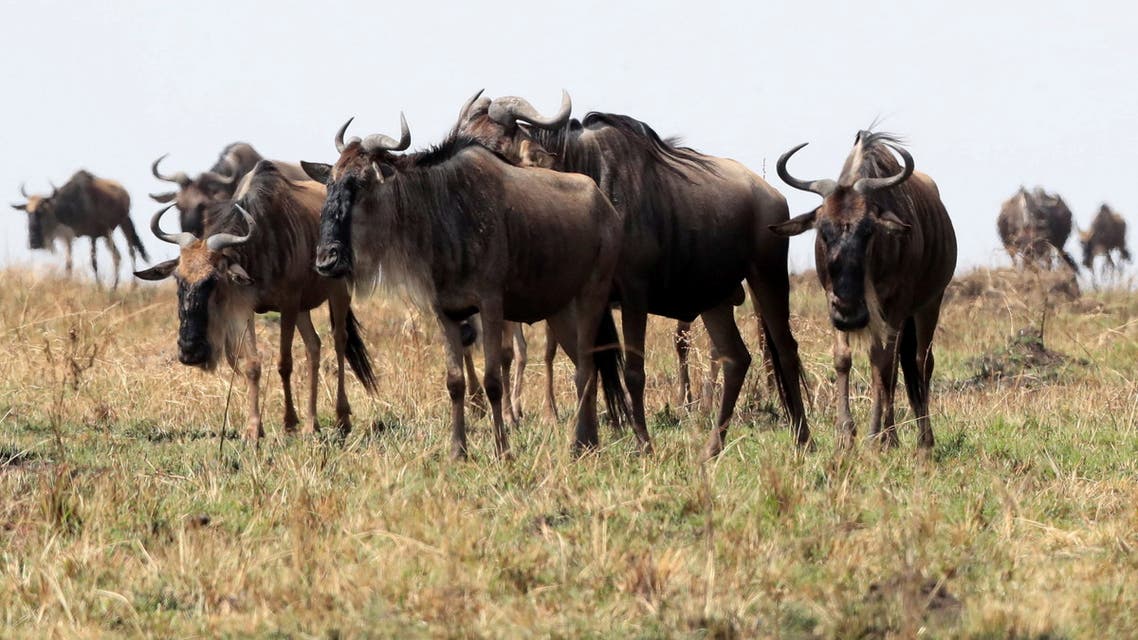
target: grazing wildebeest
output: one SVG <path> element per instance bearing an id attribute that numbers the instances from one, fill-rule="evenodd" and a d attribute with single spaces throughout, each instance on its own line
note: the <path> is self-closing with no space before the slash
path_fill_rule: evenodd
<path id="1" fill-rule="evenodd" d="M 1063 248 L 1072 230 L 1072 213 L 1060 196 L 1048 193 L 1038 187 L 1030 192 L 1021 186 L 1018 192 L 1002 204 L 997 220 L 997 228 L 1003 245 L 1014 262 L 1051 269 L 1054 265 L 1053 252 L 1074 271 L 1078 270 L 1075 261 Z"/>
<path id="2" fill-rule="evenodd" d="M 591 112 L 582 121 L 570 120 L 571 102 L 565 93 L 557 115 L 543 118 L 526 100 L 514 96 L 473 103 L 460 120 L 456 132 L 473 137 L 492 150 L 517 163 L 536 152 L 548 154 L 555 170 L 590 176 L 625 218 L 624 246 L 617 274 L 617 295 L 622 311 L 626 356 L 626 379 L 633 403 L 633 428 L 644 449 L 651 450 L 644 409 L 644 343 L 648 313 L 689 322 L 701 316 L 724 369 L 724 388 L 716 427 L 709 440 L 707 454 L 714 457 L 722 450 L 728 426 L 751 359 L 735 323 L 733 306 L 743 301 L 742 280 L 748 281 L 769 348 L 781 399 L 799 444 L 810 442 L 801 393 L 801 367 L 789 322 L 788 240 L 771 232 L 769 226 L 789 219 L 785 198 L 763 180 L 735 161 L 705 155 L 661 139 L 647 124 L 626 116 Z"/>
<path id="3" fill-rule="evenodd" d="M 273 161 L 262 161 L 247 175 L 231 200 L 214 204 L 206 216 L 205 232 L 199 237 L 188 232 L 166 233 L 160 227 L 161 216 L 174 205 L 168 205 L 153 216 L 150 227 L 157 238 L 180 247 L 180 256 L 134 275 L 144 280 L 160 280 L 173 275 L 177 281 L 179 304 L 179 359 L 183 364 L 213 370 L 223 354 L 233 368 L 243 359 L 250 390 L 246 437 L 255 440 L 264 435 L 259 402 L 261 362 L 256 340 L 254 314 L 279 311 L 281 325 L 279 370 L 285 395 L 284 431 L 293 432 L 299 423 L 291 392 L 293 332 L 298 329 L 307 350 L 309 373 L 308 415 L 303 428 L 305 432 L 317 431 L 316 406 L 319 368 L 320 342 L 309 313 L 327 300 L 332 321 L 338 368 L 336 409 L 338 425 L 343 433 L 351 429 L 350 410 L 344 387 L 344 358 L 370 393 L 375 391 L 376 381 L 357 321 L 350 307 L 351 298 L 345 282 L 322 278 L 312 269 L 319 232 L 319 217 L 325 194 L 323 185 L 308 180 L 292 182 Z"/>
<path id="4" fill-rule="evenodd" d="M 125 236 L 132 269 L 136 268 L 136 254 L 149 263 L 149 258 L 129 216 L 130 196 L 118 182 L 97 177 L 83 169 L 73 175 L 64 185 L 46 196 L 29 195 L 21 184 L 20 192 L 28 201 L 21 204 L 12 204 L 13 208 L 26 212 L 28 216 L 29 244 L 30 249 L 53 249 L 55 240 L 62 240 L 66 251 L 66 270 L 69 275 L 72 269 L 72 255 L 71 242 L 76 237 L 89 237 L 91 264 L 95 279 L 98 284 L 97 239 L 102 238 L 111 254 L 113 267 L 113 290 L 118 288 L 121 256 L 113 240 L 113 231 L 118 227 Z"/>
<path id="5" fill-rule="evenodd" d="M 1080 240 L 1083 250 L 1083 264 L 1088 270 L 1093 272 L 1093 263 L 1095 256 L 1103 255 L 1107 264 L 1112 270 L 1118 269 L 1111 252 L 1118 251 L 1120 260 L 1128 262 L 1132 260 L 1126 245 L 1126 223 L 1122 216 L 1112 210 L 1108 205 L 1103 203 L 1095 217 L 1089 230 L 1080 232 Z"/>
<path id="6" fill-rule="evenodd" d="M 621 360 L 615 326 L 608 305 L 623 227 L 622 218 L 590 179 L 543 170 L 518 168 L 506 163 L 472 139 L 458 136 L 427 152 L 395 155 L 410 145 L 410 134 L 404 119 L 399 142 L 381 134 L 344 142 L 345 123 L 334 138 L 340 157 L 334 166 L 303 163 L 310 175 L 328 185 L 316 263 L 317 271 L 329 277 L 351 276 L 356 285 L 367 286 L 378 281 L 403 291 L 416 306 L 434 313 L 445 337 L 447 369 L 446 382 L 452 405 L 452 456 L 460 458 L 467 454 L 464 408 L 465 389 L 460 323 L 477 312 L 481 315 L 485 363 L 484 386 L 491 405 L 497 453 L 508 455 L 508 441 L 502 415 L 501 353 L 504 321 L 532 323 L 545 318 L 575 361 L 578 403 L 575 448 L 597 445 L 596 372 L 610 407 L 624 408 L 624 389 L 620 379 Z"/>
<path id="7" fill-rule="evenodd" d="M 168 154 L 160 157 L 152 163 L 152 174 L 157 180 L 178 184 L 179 190 L 162 193 L 150 194 L 151 198 L 160 203 L 174 203 L 178 210 L 182 231 L 200 235 L 205 224 L 204 215 L 208 208 L 215 203 L 226 201 L 232 197 L 240 182 L 263 158 L 250 144 L 238 142 L 225 147 L 212 167 L 195 178 L 190 178 L 186 173 L 179 171 L 172 175 L 163 175 L 159 170 L 159 164 Z M 293 180 L 306 180 L 307 178 L 296 165 L 277 163 L 278 169 L 287 177 Z"/>
<path id="8" fill-rule="evenodd" d="M 821 195 L 824 201 L 817 209 L 774 227 L 775 231 L 789 236 L 816 229 L 815 254 L 817 275 L 827 295 L 831 322 L 836 330 L 834 357 L 837 380 L 837 427 L 853 441 L 857 430 L 849 410 L 850 334 L 869 330 L 874 402 L 871 417 L 871 433 L 890 446 L 897 445 L 893 402 L 899 358 L 911 406 L 919 424 L 919 445 L 930 449 L 935 443 L 929 415 L 929 386 L 934 364 L 932 343 L 944 294 L 956 265 L 957 245 L 953 227 L 932 178 L 914 170 L 913 159 L 893 135 L 860 130 L 838 180 L 801 181 L 791 176 L 785 167 L 789 158 L 806 144 L 789 149 L 777 162 L 778 174 L 789 186 Z M 900 166 L 890 149 L 901 155 L 905 166 Z"/>

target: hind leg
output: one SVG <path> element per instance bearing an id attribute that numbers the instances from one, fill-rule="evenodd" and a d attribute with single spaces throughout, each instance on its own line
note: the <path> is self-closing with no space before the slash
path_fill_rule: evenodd
<path id="1" fill-rule="evenodd" d="M 789 281 L 786 270 L 785 250 L 783 250 L 781 263 L 772 264 L 763 271 L 753 266 L 747 278 L 752 295 L 756 297 L 766 341 L 768 345 L 782 404 L 788 415 L 797 444 L 808 447 L 810 438 L 801 391 L 803 378 L 797 343 L 790 329 L 789 290 Z"/>
<path id="2" fill-rule="evenodd" d="M 114 242 L 112 236 L 109 234 L 103 237 L 111 256 L 112 260 L 113 278 L 112 291 L 116 290 L 119 284 L 120 276 L 121 255 Z"/>
<path id="3" fill-rule="evenodd" d="M 721 404 L 715 427 L 712 432 L 706 448 L 706 457 L 710 459 L 719 455 L 724 448 L 729 422 L 733 413 L 737 400 L 752 359 L 739 333 L 734 317 L 734 307 L 729 301 L 705 312 L 701 316 L 714 345 L 715 351 L 722 363 L 724 386 Z"/>
<path id="4" fill-rule="evenodd" d="M 504 321 L 501 300 L 485 299 L 480 309 L 483 326 L 484 375 L 483 387 L 490 404 L 496 451 L 500 459 L 510 456 L 506 428 L 504 423 L 502 402 L 504 393 L 503 372 L 507 368 L 503 361 L 504 351 L 503 339 L 505 321 Z"/>
<path id="5" fill-rule="evenodd" d="M 281 379 L 285 405 L 285 411 L 283 421 L 283 428 L 286 433 L 294 433 L 299 421 L 295 408 L 292 390 L 291 379 L 293 364 L 292 345 L 297 318 L 297 312 L 289 310 L 280 312 L 280 336 L 278 368 L 278 373 Z"/>
<path id="6" fill-rule="evenodd" d="M 545 408 L 546 420 L 552 424 L 556 424 L 558 420 L 558 414 L 554 389 L 554 362 L 556 357 L 558 345 L 550 325 L 546 322 L 546 338 L 544 356 L 544 364 L 546 377 L 545 382 Z"/>
<path id="7" fill-rule="evenodd" d="M 506 378 L 510 385 L 509 396 L 515 424 L 523 418 L 522 402 L 523 378 L 528 359 L 528 346 L 521 323 L 507 323 L 512 326 L 507 331 L 507 335 L 503 336 L 503 340 L 512 342 L 516 361 L 516 371 L 513 379 Z"/>
<path id="8" fill-rule="evenodd" d="M 65 255 L 65 272 L 68 278 L 70 278 L 73 270 L 73 239 L 69 237 L 64 241 Z"/>
<path id="9" fill-rule="evenodd" d="M 691 389 L 691 382 L 689 372 L 689 357 L 692 335 L 690 322 L 678 321 L 673 336 L 673 341 L 678 360 L 678 386 L 676 391 L 675 402 L 677 407 L 682 407 L 691 404 L 693 400 Z"/>
<path id="10" fill-rule="evenodd" d="M 919 430 L 919 438 L 918 443 L 922 448 L 931 449 L 935 444 L 930 415 L 929 400 L 930 385 L 935 363 L 932 344 L 939 318 L 940 302 L 920 312 L 915 316 L 916 342 L 916 362 L 919 375 L 917 380 L 919 384 L 916 389 L 920 396 L 914 400 L 911 394 L 910 399 L 917 418 Z"/>
<path id="11" fill-rule="evenodd" d="M 90 261 L 94 279 L 97 286 L 101 286 L 98 274 L 97 255 L 96 246 L 97 238 L 91 236 L 90 241 Z"/>
<path id="12" fill-rule="evenodd" d="M 320 364 L 321 341 L 313 325 L 310 312 L 301 312 L 297 318 L 297 327 L 305 347 L 308 370 L 308 392 L 306 396 L 306 412 L 304 424 L 302 428 L 302 433 L 315 433 L 319 430 L 317 406 Z M 351 412 L 344 389 L 344 349 L 337 348 L 337 401 L 336 405 L 337 425 L 341 432 L 347 433 L 351 427 L 350 416 Z M 339 328 L 334 325 L 333 332 Z"/>
<path id="13" fill-rule="evenodd" d="M 622 303 L 622 326 L 625 345 L 625 381 L 631 402 L 633 429 L 643 452 L 648 453 L 652 451 L 651 439 L 646 424 L 646 415 L 644 398 L 646 382 L 644 359 L 646 339 L 647 314 L 644 305 L 634 303 L 627 297 Z"/>

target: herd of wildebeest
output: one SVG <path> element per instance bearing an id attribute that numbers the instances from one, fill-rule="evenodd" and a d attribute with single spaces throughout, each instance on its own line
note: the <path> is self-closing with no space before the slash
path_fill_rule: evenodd
<path id="1" fill-rule="evenodd" d="M 180 248 L 179 257 L 135 273 L 142 280 L 174 278 L 178 286 L 178 360 L 186 365 L 212 370 L 223 356 L 249 380 L 247 438 L 263 436 L 259 396 L 261 367 L 253 315 L 273 311 L 280 313 L 280 373 L 284 389 L 286 430 L 315 430 L 320 341 L 309 311 L 328 303 L 338 364 L 337 425 L 347 432 L 351 413 L 344 387 L 344 360 L 370 393 L 378 386 L 360 325 L 352 312 L 352 293 L 380 286 L 437 318 L 444 341 L 454 457 L 466 457 L 466 391 L 481 387 L 489 401 L 497 454 L 508 455 L 506 419 L 519 419 L 519 375 L 510 386 L 513 353 L 525 345 L 520 323 L 546 322 L 547 405 L 553 408 L 551 364 L 559 346 L 574 363 L 577 404 L 574 449 L 598 445 L 597 389 L 602 389 L 609 421 L 630 424 L 642 451 L 652 451 L 644 407 L 646 321 L 650 314 L 675 319 L 681 395 L 691 398 L 687 361 L 690 323 L 701 317 L 711 341 L 712 360 L 723 376 L 719 412 L 705 454 L 719 454 L 751 359 L 733 313 L 750 291 L 768 374 L 799 446 L 811 442 L 803 400 L 805 382 L 790 319 L 787 237 L 815 230 L 816 273 L 826 295 L 833 328 L 838 432 L 849 443 L 858 431 L 849 409 L 850 335 L 863 333 L 869 345 L 873 399 L 869 431 L 886 445 L 897 445 L 893 397 L 900 369 L 924 448 L 935 444 L 929 416 L 929 386 L 934 364 L 932 344 L 944 295 L 957 263 L 957 237 L 933 179 L 919 171 L 897 136 L 872 130 L 859 131 L 836 179 L 799 180 L 787 167 L 804 143 L 781 155 L 776 170 L 785 185 L 820 196 L 816 209 L 792 219 L 780 191 L 737 162 L 700 153 L 628 116 L 594 112 L 575 120 L 567 92 L 556 115 L 543 116 L 521 97 L 486 98 L 479 92 L 465 103 L 449 136 L 424 152 L 408 152 L 411 132 L 402 117 L 399 139 L 380 134 L 345 139 L 350 120 L 335 133 L 335 164 L 265 160 L 245 142 L 226 146 L 214 167 L 195 176 L 160 171 L 161 157 L 152 164 L 153 176 L 177 188 L 151 197 L 164 205 L 149 221 L 153 235 Z M 32 249 L 64 245 L 69 273 L 73 238 L 88 236 L 97 280 L 96 241 L 103 238 L 113 258 L 116 286 L 120 256 L 110 235 L 118 227 L 126 237 L 130 257 L 150 260 L 129 218 L 130 198 L 120 184 L 81 171 L 48 195 L 29 195 L 21 184 Z M 998 213 L 998 232 L 1012 259 L 1047 268 L 1079 268 L 1063 247 L 1072 228 L 1072 213 L 1057 195 L 1021 188 Z M 1124 219 L 1104 204 L 1088 230 L 1080 232 L 1087 269 L 1100 254 L 1114 267 L 1112 252 L 1127 260 Z M 308 355 L 309 383 L 304 425 L 295 410 L 291 384 L 293 335 L 299 330 Z M 480 338 L 486 363 L 479 386 L 469 349 Z M 162 217 L 175 207 L 181 231 L 164 231 Z M 611 311 L 620 308 L 621 333 Z"/>

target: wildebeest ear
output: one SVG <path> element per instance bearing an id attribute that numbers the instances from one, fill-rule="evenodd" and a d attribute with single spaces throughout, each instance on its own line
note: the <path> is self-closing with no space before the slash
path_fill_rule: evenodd
<path id="1" fill-rule="evenodd" d="M 243 286 L 248 286 L 253 284 L 253 280 L 244 269 L 238 264 L 234 263 L 230 263 L 227 269 L 227 274 L 230 280 L 235 284 Z"/>
<path id="2" fill-rule="evenodd" d="M 768 226 L 775 234 L 783 236 L 795 236 L 803 233 L 813 228 L 817 212 L 817 208 L 815 210 L 795 217 L 785 222 L 778 224 Z"/>
<path id="3" fill-rule="evenodd" d="M 376 176 L 378 182 L 383 183 L 388 179 L 395 175 L 395 171 L 393 167 L 385 163 L 373 161 L 371 165 Z"/>
<path id="4" fill-rule="evenodd" d="M 890 233 L 906 233 L 911 229 L 911 225 L 907 224 L 901 220 L 891 211 L 886 211 L 877 216 L 877 223 L 881 228 Z"/>
<path id="5" fill-rule="evenodd" d="M 11 207 L 16 210 L 22 211 L 26 211 L 27 209 L 27 205 L 25 204 L 11 204 Z"/>
<path id="6" fill-rule="evenodd" d="M 160 281 L 170 276 L 178 265 L 180 259 L 175 259 L 164 262 L 145 270 L 134 272 L 134 276 L 140 279 L 150 281 Z"/>
<path id="7" fill-rule="evenodd" d="M 177 192 L 164 192 L 166 193 L 149 194 L 150 198 L 159 203 L 168 203 L 174 200 L 177 196 Z"/>
<path id="8" fill-rule="evenodd" d="M 302 160 L 300 163 L 305 173 L 313 180 L 323 184 L 327 184 L 330 177 L 332 166 L 328 164 L 308 162 Z"/>

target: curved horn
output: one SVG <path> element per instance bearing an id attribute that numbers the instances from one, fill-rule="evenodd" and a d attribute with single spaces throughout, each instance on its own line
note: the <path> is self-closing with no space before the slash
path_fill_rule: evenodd
<path id="1" fill-rule="evenodd" d="M 364 151 L 370 153 L 376 151 L 402 151 L 407 149 L 410 145 L 411 138 L 409 128 L 403 113 L 400 113 L 401 136 L 398 142 L 386 135 L 382 134 L 372 134 L 363 139 L 362 144 Z"/>
<path id="2" fill-rule="evenodd" d="M 464 103 L 459 113 L 458 122 L 463 123 L 466 119 L 467 115 L 471 108 L 480 97 L 485 90 L 486 89 L 480 89 Z"/>
<path id="3" fill-rule="evenodd" d="M 246 236 L 238 236 L 233 234 L 223 233 L 215 234 L 206 239 L 205 243 L 208 249 L 215 251 L 219 251 L 226 248 L 240 245 L 246 243 L 252 236 L 255 226 L 255 222 L 252 216 L 240 205 L 235 203 L 234 206 L 244 217 L 248 230 Z"/>
<path id="4" fill-rule="evenodd" d="M 182 187 L 189 185 L 192 182 L 184 172 L 178 172 L 171 176 L 165 176 L 160 173 L 158 167 L 160 162 L 170 154 L 165 154 L 156 159 L 152 164 L 152 173 L 155 178 L 159 180 L 168 182 L 175 183 Z"/>
<path id="5" fill-rule="evenodd" d="M 203 173 L 199 176 L 199 180 L 206 179 L 224 185 L 232 185 L 236 179 L 236 173 L 234 173 L 227 175 L 212 171 L 208 171 Z"/>
<path id="6" fill-rule="evenodd" d="M 514 126 L 519 121 L 544 129 L 555 129 L 564 125 L 569 119 L 572 108 L 571 100 L 567 91 L 563 89 L 560 110 L 553 117 L 542 117 L 528 101 L 519 97 L 507 97 L 496 99 L 491 102 L 488 115 L 493 120 L 505 126 Z"/>
<path id="7" fill-rule="evenodd" d="M 827 179 L 820 179 L 812 181 L 802 181 L 790 175 L 786 167 L 789 158 L 801 149 L 808 145 L 808 143 L 801 143 L 781 155 L 776 166 L 778 175 L 785 183 L 794 188 L 815 193 L 825 198 L 829 196 L 836 189 L 837 185 L 835 181 Z"/>
<path id="8" fill-rule="evenodd" d="M 160 227 L 160 222 L 163 215 L 175 205 L 171 204 L 161 209 L 152 216 L 150 224 L 150 228 L 155 237 L 165 242 L 177 245 L 182 248 L 186 247 L 191 243 L 197 239 L 193 234 L 186 232 L 182 232 L 170 234 L 163 232 Z"/>
<path id="9" fill-rule="evenodd" d="M 343 152 L 347 145 L 344 141 L 344 136 L 348 127 L 354 119 L 354 116 L 344 123 L 338 131 L 335 137 L 335 146 L 338 153 L 343 153 Z M 358 140 L 358 138 L 352 138 L 347 144 Z"/>
<path id="10" fill-rule="evenodd" d="M 31 197 L 27 192 L 25 183 L 21 182 L 19 189 L 20 194 L 26 199 L 28 199 Z"/>
<path id="11" fill-rule="evenodd" d="M 913 173 L 915 166 L 912 156 L 902 147 L 893 145 L 887 145 L 892 149 L 898 153 L 904 161 L 904 166 L 901 172 L 894 176 L 882 178 L 861 178 L 854 183 L 853 189 L 859 193 L 865 194 L 870 192 L 895 186 L 907 180 Z"/>

